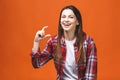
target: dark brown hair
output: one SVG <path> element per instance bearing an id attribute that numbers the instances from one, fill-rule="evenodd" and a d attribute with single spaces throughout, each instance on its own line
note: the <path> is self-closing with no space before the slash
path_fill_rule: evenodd
<path id="1" fill-rule="evenodd" d="M 61 57 L 60 47 L 61 45 L 60 40 L 64 33 L 63 29 L 61 25 L 61 21 L 60 23 L 61 19 L 61 15 L 63 11 L 63 10 L 68 9 L 72 10 L 76 17 L 78 21 L 79 25 L 76 25 L 75 35 L 76 37 L 76 41 L 77 43 L 79 56 L 78 57 L 78 61 L 83 58 L 83 53 L 84 55 L 83 50 L 83 38 L 85 34 L 83 31 L 82 24 L 82 19 L 81 15 L 79 11 L 75 6 L 72 5 L 66 6 L 61 10 L 59 19 L 58 30 L 58 43 L 57 47 L 56 51 L 57 49 L 56 58 L 58 58 L 58 61 Z"/>

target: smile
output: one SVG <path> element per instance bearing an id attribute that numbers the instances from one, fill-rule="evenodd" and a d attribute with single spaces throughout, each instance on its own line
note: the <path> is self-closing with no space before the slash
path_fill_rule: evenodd
<path id="1" fill-rule="evenodd" d="M 63 23 L 64 26 L 70 26 L 72 24 L 68 23 Z"/>

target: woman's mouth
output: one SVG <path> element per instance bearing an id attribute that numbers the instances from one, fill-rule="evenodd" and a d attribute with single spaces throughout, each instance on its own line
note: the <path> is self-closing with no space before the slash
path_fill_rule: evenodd
<path id="1" fill-rule="evenodd" d="M 64 26 L 70 26 L 72 24 L 68 23 L 63 23 Z"/>

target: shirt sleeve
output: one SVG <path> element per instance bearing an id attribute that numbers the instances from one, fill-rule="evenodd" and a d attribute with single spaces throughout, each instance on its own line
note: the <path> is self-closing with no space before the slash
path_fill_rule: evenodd
<path id="1" fill-rule="evenodd" d="M 93 40 L 94 39 L 90 39 L 90 40 L 87 47 L 87 65 L 85 75 L 85 80 L 97 80 L 97 51 L 96 46 Z"/>
<path id="2" fill-rule="evenodd" d="M 36 53 L 32 52 L 31 54 L 32 64 L 34 68 L 38 68 L 45 64 L 46 63 L 53 58 L 51 54 L 52 52 L 52 40 L 50 38 L 46 44 L 46 46 L 41 53 L 40 48 Z"/>

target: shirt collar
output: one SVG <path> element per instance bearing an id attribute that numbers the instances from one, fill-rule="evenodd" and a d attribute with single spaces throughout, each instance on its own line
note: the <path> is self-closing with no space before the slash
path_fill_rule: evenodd
<path id="1" fill-rule="evenodd" d="M 64 35 L 62 36 L 60 41 L 61 45 L 66 46 L 65 42 L 65 38 Z M 74 46 L 77 46 L 77 42 L 75 40 Z"/>

